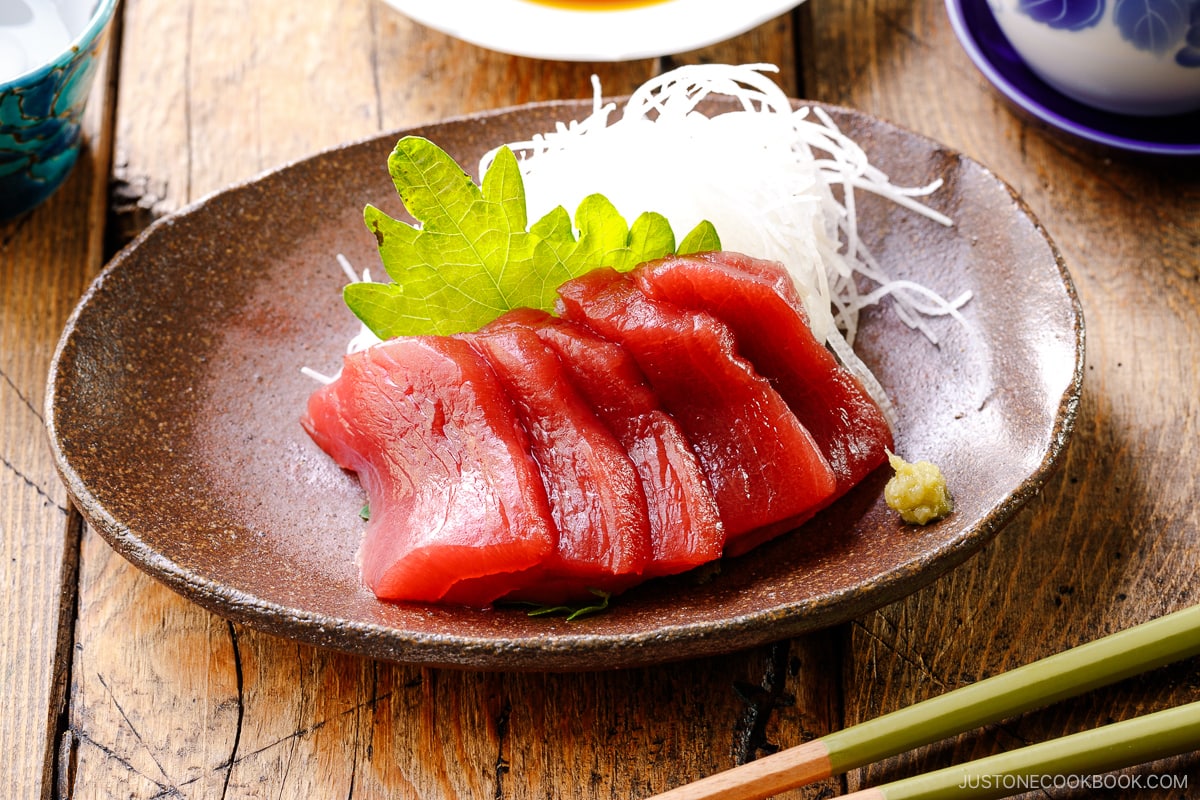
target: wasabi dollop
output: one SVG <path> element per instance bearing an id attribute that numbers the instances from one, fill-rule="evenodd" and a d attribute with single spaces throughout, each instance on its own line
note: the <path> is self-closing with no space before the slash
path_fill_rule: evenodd
<path id="1" fill-rule="evenodd" d="M 909 524 L 924 525 L 943 518 L 953 511 L 953 500 L 948 490 L 945 478 L 939 467 L 925 459 L 911 464 L 889 450 L 888 459 L 895 473 L 885 486 L 884 494 L 887 505 L 900 514 L 902 520 Z"/>

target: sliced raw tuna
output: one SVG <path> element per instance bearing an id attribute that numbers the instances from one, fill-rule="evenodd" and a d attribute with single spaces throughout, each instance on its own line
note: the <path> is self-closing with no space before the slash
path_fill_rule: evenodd
<path id="1" fill-rule="evenodd" d="M 631 273 L 638 286 L 650 296 L 690 309 L 702 310 L 722 321 L 734 334 L 739 354 L 750 361 L 758 373 L 768 379 L 811 433 L 833 468 L 838 480 L 835 496 L 840 496 L 886 460 L 886 450 L 894 447 L 890 428 L 883 414 L 855 377 L 812 335 L 803 305 L 791 279 L 780 264 L 735 253 L 721 252 L 669 258 L 641 265 Z"/>
<path id="2" fill-rule="evenodd" d="M 508 597 L 551 604 L 589 597 L 592 589 L 616 593 L 639 581 L 651 549 L 647 504 L 639 475 L 622 445 L 575 388 L 557 354 L 527 327 L 502 318 L 476 333 L 461 335 L 486 358 L 511 400 L 518 420 L 526 432 L 534 460 L 538 464 L 558 533 L 557 549 Z"/>
<path id="3" fill-rule="evenodd" d="M 588 329 L 538 310 L 524 309 L 510 312 L 493 324 L 519 326 L 532 331 L 559 356 L 569 378 L 624 449 L 639 474 L 648 509 L 651 554 L 642 576 L 647 577 L 678 573 L 720 557 L 726 539 L 713 497 L 693 449 L 676 421 L 662 409 L 658 399 L 630 355 L 620 346 L 596 335 Z"/>
<path id="4" fill-rule="evenodd" d="M 709 315 L 648 297 L 626 276 L 605 267 L 565 283 L 558 291 L 561 316 L 587 326 L 626 349 L 644 373 L 664 408 L 677 420 L 694 447 L 712 489 L 730 545 L 737 539 L 754 531 L 756 540 L 787 529 L 808 517 L 828 501 L 835 488 L 835 475 L 814 441 L 770 384 L 735 352 L 733 335 L 727 327 Z"/>
<path id="5" fill-rule="evenodd" d="M 392 340 L 346 357 L 340 378 L 311 395 L 303 425 L 315 441 L 343 468 L 356 472 L 369 498 L 370 517 L 360 553 L 363 581 L 380 599 L 449 602 L 484 607 L 522 583 L 516 576 L 540 564 L 556 547 L 556 534 L 541 477 L 509 398 L 482 357 L 464 341 L 443 337 L 414 337 Z"/>

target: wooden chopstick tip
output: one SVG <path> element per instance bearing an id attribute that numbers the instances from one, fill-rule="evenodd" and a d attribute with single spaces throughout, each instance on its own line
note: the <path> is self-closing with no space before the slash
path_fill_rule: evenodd
<path id="1" fill-rule="evenodd" d="M 678 787 L 645 800 L 762 800 L 784 791 L 806 785 L 833 776 L 833 769 L 828 748 L 824 740 L 818 739 L 792 747 Z"/>

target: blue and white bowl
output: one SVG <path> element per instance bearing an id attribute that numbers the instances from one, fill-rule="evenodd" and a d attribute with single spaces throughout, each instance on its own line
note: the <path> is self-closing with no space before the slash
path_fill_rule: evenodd
<path id="1" fill-rule="evenodd" d="M 1200 0 L 988 0 L 996 21 L 1011 45 L 1035 74 L 1063 94 L 1089 106 L 1121 114 L 1148 116 L 1178 114 L 1200 109 Z"/>

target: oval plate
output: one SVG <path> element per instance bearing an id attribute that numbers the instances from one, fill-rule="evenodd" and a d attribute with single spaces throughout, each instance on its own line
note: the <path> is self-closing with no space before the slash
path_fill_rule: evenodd
<path id="1" fill-rule="evenodd" d="M 48 385 L 47 424 L 59 472 L 81 513 L 125 558 L 186 597 L 229 619 L 317 645 L 408 663 L 495 669 L 565 670 L 631 666 L 733 651 L 850 620 L 922 587 L 978 549 L 1039 489 L 1065 446 L 1073 421 L 1082 379 L 1083 325 L 1077 297 L 1058 253 L 1030 212 L 1009 188 L 979 164 L 926 139 L 851 110 L 827 109 L 898 184 L 946 181 L 930 204 L 957 221 L 950 229 L 871 197 L 859 197 L 860 234 L 894 276 L 914 278 L 948 296 L 970 289 L 964 324 L 937 319 L 940 345 L 905 327 L 885 305 L 865 312 L 857 347 L 893 398 L 898 415 L 897 452 L 941 465 L 958 502 L 951 517 L 922 529 L 903 526 L 882 502 L 883 469 L 802 529 L 721 565 L 707 580 L 688 575 L 648 582 L 617 599 L 607 612 L 568 622 L 560 617 L 530 617 L 520 609 L 477 610 L 379 602 L 360 583 L 355 557 L 364 522 L 357 515 L 365 500 L 358 484 L 315 447 L 297 422 L 315 385 L 300 366 L 332 373 L 358 324 L 341 303 L 340 252 L 358 268 L 379 266 L 374 239 L 361 222 L 365 203 L 404 214 L 386 171 L 387 155 L 403 131 L 335 149 L 213 195 L 155 224 L 113 259 L 83 297 L 59 342 Z M 474 165 L 486 149 L 588 114 L 590 101 L 538 104 L 411 130 L 436 141 L 463 165 Z"/>

